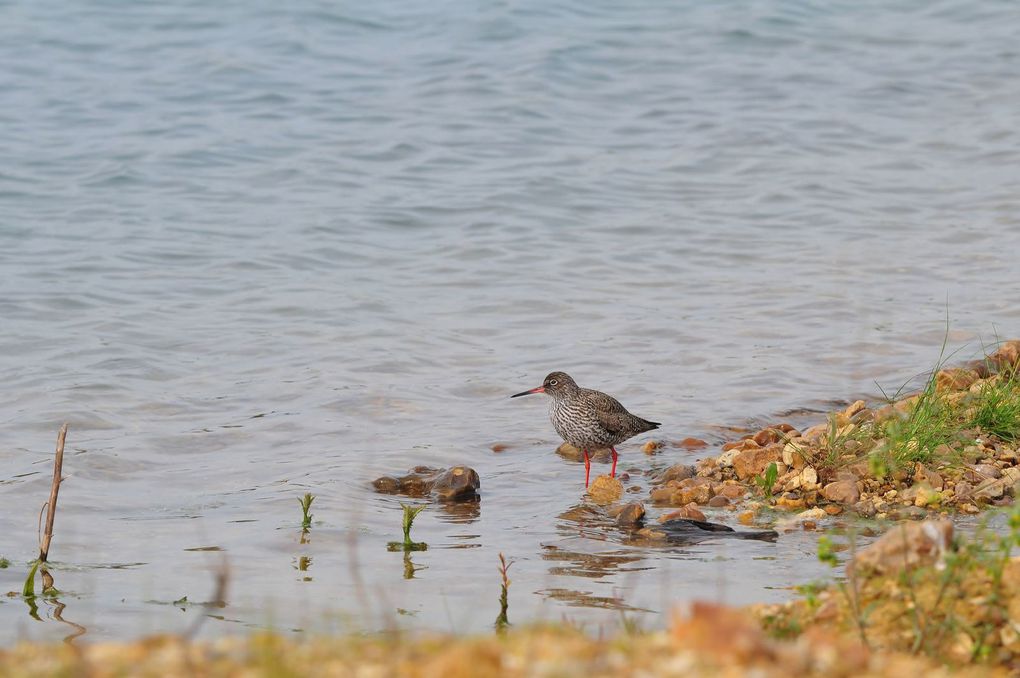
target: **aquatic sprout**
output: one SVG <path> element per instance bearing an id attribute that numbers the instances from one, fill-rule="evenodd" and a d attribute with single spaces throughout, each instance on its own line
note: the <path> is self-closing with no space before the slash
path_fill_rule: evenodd
<path id="1" fill-rule="evenodd" d="M 312 504 L 316 497 L 310 493 L 306 493 L 302 498 L 298 500 L 303 512 L 302 526 L 303 530 L 307 531 L 311 527 L 311 523 L 313 516 L 309 511 Z"/>
<path id="2" fill-rule="evenodd" d="M 508 589 L 510 582 L 508 575 L 508 570 L 512 563 L 507 561 L 501 551 L 499 554 L 501 582 L 500 611 L 495 622 L 495 627 L 497 631 L 501 631 L 508 627 L 509 623 L 507 614 L 508 610 Z"/>
<path id="3" fill-rule="evenodd" d="M 406 504 L 401 504 L 403 511 L 403 520 L 402 524 L 403 534 L 403 542 L 388 542 L 388 550 L 395 551 L 422 551 L 427 550 L 427 544 L 424 542 L 412 542 L 410 535 L 413 523 L 418 514 L 426 508 L 426 505 L 415 506 Z"/>

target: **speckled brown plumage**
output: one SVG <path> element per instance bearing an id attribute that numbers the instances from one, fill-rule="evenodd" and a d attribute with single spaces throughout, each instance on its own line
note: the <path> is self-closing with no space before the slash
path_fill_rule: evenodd
<path id="1" fill-rule="evenodd" d="M 563 440 L 582 450 L 585 459 L 587 488 L 590 469 L 589 450 L 608 447 L 612 450 L 613 464 L 611 474 L 614 478 L 617 459 L 616 445 L 640 433 L 658 428 L 659 423 L 646 420 L 630 413 L 613 397 L 595 390 L 579 387 L 571 377 L 563 372 L 552 372 L 545 379 L 542 386 L 510 397 L 516 397 L 533 393 L 545 393 L 551 396 L 550 418 L 556 431 Z"/>

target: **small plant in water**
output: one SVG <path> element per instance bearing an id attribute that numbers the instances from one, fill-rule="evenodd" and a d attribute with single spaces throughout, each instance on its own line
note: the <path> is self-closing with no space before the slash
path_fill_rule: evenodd
<path id="1" fill-rule="evenodd" d="M 9 567 L 10 566 L 10 562 L 7 558 L 1 557 L 0 558 L 0 569 L 5 569 Z"/>
<path id="2" fill-rule="evenodd" d="M 507 561 L 501 551 L 499 554 L 501 581 L 500 611 L 495 622 L 495 626 L 498 631 L 504 630 L 509 624 L 507 613 L 508 611 L 508 589 L 510 582 L 508 575 L 508 570 L 512 563 Z"/>
<path id="3" fill-rule="evenodd" d="M 403 542 L 389 542 L 387 546 L 389 551 L 422 551 L 427 550 L 427 544 L 423 542 L 412 542 L 410 535 L 413 523 L 418 514 L 426 508 L 426 505 L 414 506 L 413 505 L 401 504 L 403 511 Z"/>
<path id="4" fill-rule="evenodd" d="M 298 500 L 303 512 L 302 528 L 307 531 L 311 526 L 313 516 L 310 512 L 310 508 L 315 498 L 315 496 L 310 493 L 306 493 L 302 498 Z"/>
<path id="5" fill-rule="evenodd" d="M 773 494 L 773 489 L 778 476 L 778 468 L 776 462 L 771 462 L 762 475 L 754 478 L 755 485 L 758 485 L 766 496 L 771 498 Z"/>

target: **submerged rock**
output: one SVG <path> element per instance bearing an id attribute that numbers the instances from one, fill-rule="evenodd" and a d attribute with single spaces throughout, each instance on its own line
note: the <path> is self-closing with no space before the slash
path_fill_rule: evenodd
<path id="1" fill-rule="evenodd" d="M 564 442 L 556 450 L 557 454 L 569 460 L 583 462 L 583 452 L 578 448 L 568 443 Z M 601 448 L 594 450 L 589 450 L 589 457 L 591 461 L 607 462 L 611 460 L 611 450 L 607 448 Z"/>
<path id="2" fill-rule="evenodd" d="M 645 515 L 645 508 L 641 502 L 631 502 L 622 507 L 616 516 L 616 522 L 618 527 L 625 529 L 635 529 L 640 527 L 643 523 Z"/>
<path id="3" fill-rule="evenodd" d="M 457 466 L 447 469 L 419 466 L 412 469 L 408 474 L 399 477 L 383 476 L 374 480 L 372 484 L 378 492 L 390 494 L 400 494 L 412 497 L 424 497 L 434 492 L 439 499 L 446 501 L 474 498 L 480 485 L 480 478 L 474 469 L 464 466 Z"/>

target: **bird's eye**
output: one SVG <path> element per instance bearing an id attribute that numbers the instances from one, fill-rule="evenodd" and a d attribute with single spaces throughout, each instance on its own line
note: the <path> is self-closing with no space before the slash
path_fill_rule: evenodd
<path id="1" fill-rule="evenodd" d="M 558 382 L 556 381 L 558 380 L 552 379 L 554 380 L 550 380 L 549 385 L 552 386 L 556 386 Z"/>

